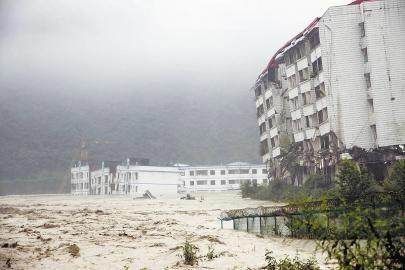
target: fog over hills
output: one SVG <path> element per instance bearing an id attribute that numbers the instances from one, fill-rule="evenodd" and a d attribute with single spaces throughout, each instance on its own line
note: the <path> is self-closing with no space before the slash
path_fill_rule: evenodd
<path id="1" fill-rule="evenodd" d="M 152 163 L 161 164 L 172 162 L 179 162 L 195 164 L 208 164 L 225 163 L 237 160 L 253 162 L 258 161 L 257 144 L 258 135 L 256 130 L 253 101 L 247 90 L 243 91 L 208 91 L 203 88 L 191 91 L 186 90 L 194 86 L 181 84 L 177 85 L 168 83 L 164 92 L 161 85 L 151 84 L 140 90 L 119 91 L 88 95 L 79 91 L 70 96 L 68 89 L 61 91 L 37 91 L 33 89 L 10 88 L 2 92 L 0 144 L 1 179 L 22 178 L 40 173 L 41 171 L 66 170 L 79 146 L 81 136 L 89 140 L 89 158 L 95 159 L 118 160 L 128 156 L 150 158 Z M 103 143 L 93 143 L 94 139 Z"/>
<path id="2" fill-rule="evenodd" d="M 347 2 L 346 0 L 296 1 L 294 10 L 289 3 L 271 1 L 217 0 L 177 0 L 173 1 L 153 0 L 149 1 L 137 0 L 84 0 L 78 1 L 56 0 L 0 0 L 0 193 L 43 192 L 61 192 L 67 190 L 67 172 L 82 137 L 89 140 L 89 159 L 119 160 L 128 156 L 149 158 L 152 164 L 166 164 L 172 162 L 196 164 L 215 164 L 236 161 L 258 162 L 258 131 L 256 127 L 255 107 L 250 88 L 267 61 L 280 45 L 317 16 L 328 6 Z M 289 10 L 289 19 L 285 20 L 282 10 Z M 94 140 L 108 142 L 95 144 Z M 276 28 L 282 23 L 282 29 Z"/>

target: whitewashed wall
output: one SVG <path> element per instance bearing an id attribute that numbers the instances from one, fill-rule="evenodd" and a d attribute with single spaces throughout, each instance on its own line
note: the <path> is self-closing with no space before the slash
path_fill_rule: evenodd
<path id="1" fill-rule="evenodd" d="M 320 35 L 325 85 L 328 97 L 328 112 L 331 128 L 337 135 L 340 140 L 348 147 L 359 146 L 367 149 L 373 147 L 373 143 L 369 121 L 369 113 L 367 99 L 366 84 L 364 76 L 364 61 L 360 46 L 361 34 L 361 30 L 359 24 L 361 22 L 360 9 L 360 5 L 350 5 L 348 6 L 342 6 L 332 7 L 328 9 L 319 22 L 319 31 Z"/>
<path id="2" fill-rule="evenodd" d="M 384 146 L 400 144 L 405 144 L 405 0 L 387 0 L 385 1 L 380 1 L 364 3 L 363 7 L 366 35 L 366 43 L 368 50 L 371 79 L 371 90 L 374 103 L 374 108 L 377 131 L 377 140 L 378 146 Z"/>

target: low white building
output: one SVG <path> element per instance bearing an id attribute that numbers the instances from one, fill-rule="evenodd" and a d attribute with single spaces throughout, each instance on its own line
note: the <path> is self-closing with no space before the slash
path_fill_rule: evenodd
<path id="1" fill-rule="evenodd" d="M 102 161 L 101 168 L 93 171 L 91 171 L 90 192 L 90 194 L 95 195 L 102 195 L 115 194 L 115 189 L 114 176 L 110 169 L 110 167 L 106 167 Z"/>
<path id="2" fill-rule="evenodd" d="M 116 193 L 120 194 L 136 196 L 141 196 L 148 191 L 155 197 L 168 196 L 176 196 L 180 187 L 180 172 L 178 168 L 174 167 L 139 166 L 135 165 L 121 165 L 117 167 L 116 178 L 117 188 Z"/>
<path id="3" fill-rule="evenodd" d="M 265 165 L 254 165 L 247 163 L 238 162 L 225 165 L 207 166 L 192 167 L 183 165 L 178 167 L 181 172 L 181 185 L 186 193 L 192 192 L 217 191 L 237 190 L 240 189 L 240 185 L 244 183 L 250 183 L 254 185 L 258 185 L 267 184 L 268 180 L 267 170 Z"/>
<path id="4" fill-rule="evenodd" d="M 268 177 L 265 165 L 253 165 L 248 163 L 238 162 L 225 165 L 211 166 L 190 166 L 183 164 L 176 164 L 172 166 L 160 167 L 162 166 L 143 166 L 136 163 L 132 165 L 129 159 L 123 164 L 117 166 L 111 164 L 106 167 L 103 161 L 100 167 L 93 165 L 82 165 L 79 163 L 71 169 L 71 194 L 78 195 L 127 195 L 135 197 L 143 196 L 146 192 L 150 192 L 154 197 L 171 196 L 176 196 L 180 193 L 187 193 L 213 191 L 239 190 L 242 183 L 250 183 L 254 185 L 268 184 Z"/>
<path id="5" fill-rule="evenodd" d="M 74 166 L 71 170 L 71 194 L 76 195 L 88 195 L 89 193 L 89 187 L 90 171 L 90 167 L 87 165 L 83 165 L 79 163 Z"/>

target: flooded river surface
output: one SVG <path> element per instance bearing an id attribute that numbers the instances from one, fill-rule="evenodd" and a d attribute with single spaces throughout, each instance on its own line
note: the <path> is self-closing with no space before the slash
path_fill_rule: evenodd
<path id="1" fill-rule="evenodd" d="M 315 251 L 315 242 L 310 240 L 297 240 L 272 237 L 261 237 L 254 234 L 234 230 L 228 226 L 222 229 L 218 218 L 222 210 L 273 205 L 269 202 L 242 199 L 235 191 L 227 193 L 209 193 L 197 195 L 197 200 L 182 200 L 175 198 L 148 200 L 137 200 L 127 197 L 112 196 L 108 197 L 100 196 L 81 197 L 65 195 L 11 196 L 0 197 L 0 268 L 21 269 L 235 269 L 259 269 L 265 265 L 265 249 L 272 250 L 275 257 L 282 258 L 287 255 L 293 257 L 297 255 L 302 258 L 316 257 L 322 269 L 328 269 L 324 255 Z M 200 258 L 197 266 L 190 267 L 183 264 L 181 247 L 187 239 L 199 248 L 197 254 Z M 219 257 L 210 260 L 205 257 L 210 246 Z"/>

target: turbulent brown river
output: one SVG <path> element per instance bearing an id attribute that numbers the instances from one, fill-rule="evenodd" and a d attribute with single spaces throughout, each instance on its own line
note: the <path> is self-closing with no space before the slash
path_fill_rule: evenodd
<path id="1" fill-rule="evenodd" d="M 16 196 L 0 196 L 0 268 L 21 269 L 201 269 L 259 269 L 265 265 L 265 249 L 272 250 L 275 257 L 282 258 L 287 255 L 293 257 L 297 255 L 302 258 L 316 257 L 322 269 L 328 269 L 324 255 L 315 251 L 315 242 L 308 240 L 296 240 L 271 237 L 263 237 L 227 228 L 221 229 L 218 217 L 222 210 L 247 207 L 268 206 L 272 203 L 242 199 L 238 193 L 212 193 L 197 195 L 197 200 L 164 199 L 150 200 L 136 200 L 126 197 L 106 197 L 102 196 L 78 197 L 66 195 Z M 197 266 L 191 267 L 183 264 L 181 246 L 187 239 L 199 248 L 197 254 L 200 258 Z M 215 254 L 221 255 L 209 261 L 205 256 L 209 247 L 213 248 Z"/>

